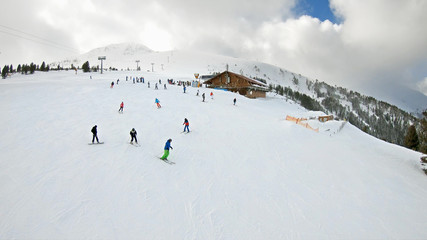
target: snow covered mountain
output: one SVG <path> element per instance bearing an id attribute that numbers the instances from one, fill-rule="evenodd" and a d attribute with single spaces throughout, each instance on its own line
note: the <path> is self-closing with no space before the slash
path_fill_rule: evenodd
<path id="1" fill-rule="evenodd" d="M 45 73 L 37 72 L 33 75 L 16 74 L 0 82 L 0 96 L 2 116 L 0 120 L 0 236 L 5 239 L 351 239 L 427 239 L 426 207 L 427 195 L 427 178 L 420 167 L 419 159 L 422 154 L 371 137 L 343 120 L 321 123 L 316 120 L 306 120 L 314 128 L 318 128 L 319 132 L 312 131 L 285 119 L 287 115 L 299 118 L 315 117 L 325 113 L 308 111 L 292 101 L 271 93 L 266 99 L 248 99 L 230 92 L 200 88 L 200 92 L 213 93 L 214 98 L 203 102 L 196 94 L 197 89 L 189 87 L 186 94 L 177 85 L 167 85 L 167 89 L 153 90 L 154 83 L 171 77 L 178 81 L 180 77 L 160 72 L 108 71 L 104 74 L 68 71 L 52 72 Z M 177 164 L 171 165 L 159 160 L 165 143 L 170 137 L 173 141 L 169 159 Z M 87 145 L 92 141 L 91 127 L 98 125 L 98 135 L 104 145 Z M 133 128 L 137 129 L 140 148 L 129 144 L 129 132 Z M 182 133 L 184 117 L 189 119 L 191 133 Z M 126 81 L 126 77 L 145 77 L 145 84 Z M 156 109 L 154 98 L 159 98 L 162 108 Z M 110 89 L 110 83 L 118 79 L 119 84 Z M 124 114 L 117 112 L 123 100 Z M 233 98 L 237 98 L 237 106 L 233 105 Z M 174 53 L 172 61 L 179 56 Z M 152 88 L 146 87 L 149 80 Z"/>
<path id="2" fill-rule="evenodd" d="M 142 45 L 124 43 L 97 49 L 83 55 L 53 64 L 53 67 L 59 64 L 61 67 L 80 66 L 86 61 L 90 62 L 91 66 L 99 65 L 98 56 L 106 56 L 104 63 L 104 69 L 114 68 L 120 70 L 131 70 L 140 67 L 143 72 L 157 72 L 167 75 L 171 78 L 176 77 L 182 80 L 194 80 L 194 72 L 203 75 L 210 75 L 221 72 L 227 69 L 240 74 L 263 81 L 270 85 L 272 90 L 296 101 L 301 103 L 301 99 L 297 99 L 289 91 L 299 94 L 303 94 L 307 98 L 311 98 L 312 103 L 304 106 L 309 109 L 323 111 L 342 119 L 347 119 L 356 126 L 377 137 L 403 146 L 403 140 L 408 128 L 412 124 L 417 124 L 417 119 L 407 113 L 420 112 L 426 109 L 427 96 L 413 94 L 403 94 L 394 93 L 377 99 L 337 86 L 331 86 L 324 82 L 308 78 L 279 67 L 254 61 L 190 51 L 180 51 L 154 52 Z M 404 111 L 391 104 L 386 103 L 380 99 L 387 99 L 398 106 L 403 107 Z M 279 93 L 280 88 L 289 90 Z M 410 95 L 412 98 L 401 98 L 406 95 Z"/>

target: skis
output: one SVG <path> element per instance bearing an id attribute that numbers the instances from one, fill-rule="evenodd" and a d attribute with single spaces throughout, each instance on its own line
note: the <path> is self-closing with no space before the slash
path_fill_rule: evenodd
<path id="1" fill-rule="evenodd" d="M 166 159 L 161 159 L 160 157 L 158 158 L 166 163 L 170 164 L 171 165 L 175 164 L 175 162 L 170 161 Z"/>
<path id="2" fill-rule="evenodd" d="M 88 145 L 93 145 L 104 144 L 104 142 L 101 142 L 97 143 L 88 143 Z"/>

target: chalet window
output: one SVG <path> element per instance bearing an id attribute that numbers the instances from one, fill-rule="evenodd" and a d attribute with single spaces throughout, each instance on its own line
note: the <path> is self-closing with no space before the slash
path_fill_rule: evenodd
<path id="1" fill-rule="evenodd" d="M 227 84 L 231 83 L 230 82 L 230 76 L 227 76 Z"/>

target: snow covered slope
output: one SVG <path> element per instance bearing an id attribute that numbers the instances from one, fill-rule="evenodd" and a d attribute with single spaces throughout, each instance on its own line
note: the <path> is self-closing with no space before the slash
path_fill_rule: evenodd
<path id="1" fill-rule="evenodd" d="M 275 66 L 257 61 L 236 58 L 199 52 L 180 50 L 161 52 L 155 52 L 143 45 L 135 43 L 122 43 L 120 44 L 115 44 L 93 50 L 87 53 L 69 58 L 62 61 L 51 63 L 50 66 L 54 68 L 59 65 L 65 68 L 73 66 L 77 67 L 81 67 L 84 62 L 89 61 L 90 66 L 100 66 L 99 56 L 106 56 L 106 60 L 103 63 L 104 68 L 110 68 L 136 70 L 138 65 L 142 71 L 149 71 L 174 73 L 175 77 L 179 74 L 186 73 L 183 77 L 194 78 L 193 73 L 198 73 L 202 75 L 225 71 L 228 65 L 229 70 L 249 77 L 264 79 L 268 84 L 285 86 L 315 98 L 314 91 L 307 86 L 317 80 L 315 79 L 310 79 L 300 74 L 291 72 L 282 67 Z M 364 92 L 364 95 L 371 95 L 380 100 L 389 102 L 410 113 L 420 113 L 426 106 L 427 96 L 410 90 L 403 86 L 395 89 L 400 89 L 400 92 L 392 92 L 385 86 L 372 86 L 365 89 L 377 89 L 377 91 Z M 319 81 L 329 82 L 328 79 L 319 79 Z M 300 84 L 295 84 L 293 80 L 295 78 Z"/>
<path id="2" fill-rule="evenodd" d="M 208 97 L 204 103 L 196 94 L 196 89 L 190 87 L 184 95 L 181 87 L 169 85 L 167 90 L 154 90 L 154 83 L 161 79 L 163 84 L 168 76 L 157 73 L 127 72 L 108 72 L 102 75 L 91 73 L 86 74 L 62 71 L 23 76 L 18 74 L 0 82 L 0 133 L 0 238 L 5 239 L 385 239 L 427 239 L 427 178 L 420 168 L 419 153 L 373 138 L 347 123 L 335 121 L 322 124 L 314 120 L 308 122 L 315 128 L 319 127 L 319 134 L 284 119 L 287 115 L 298 117 L 308 117 L 322 114 L 304 110 L 296 104 L 271 96 L 265 99 L 248 99 L 233 93 L 213 90 L 214 99 Z M 168 138 L 173 138 L 170 159 L 176 165 L 170 165 L 158 159 Z M 98 124 L 98 135 L 104 145 L 87 145 L 93 139 L 89 129 Z M 141 148 L 129 144 L 129 130 L 136 128 Z M 144 76 L 151 84 L 125 82 L 125 76 Z M 189 119 L 191 133 L 182 133 L 184 117 Z M 158 110 L 153 102 L 157 96 L 163 107 Z M 118 79 L 120 83 L 110 90 L 110 82 Z M 124 101 L 124 114 L 116 112 Z M 210 93 L 210 89 L 201 88 L 201 92 Z M 237 97 L 236 107 L 231 101 Z"/>

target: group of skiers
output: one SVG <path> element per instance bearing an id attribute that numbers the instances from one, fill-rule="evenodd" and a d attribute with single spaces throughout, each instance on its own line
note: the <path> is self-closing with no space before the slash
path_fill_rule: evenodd
<path id="1" fill-rule="evenodd" d="M 163 157 L 162 155 L 161 160 L 166 160 L 169 155 L 169 150 L 174 148 L 171 145 L 172 139 L 168 139 L 165 144 Z M 133 128 L 130 132 L 131 139 L 129 144 L 133 144 L 133 140 L 137 144 L 138 144 L 137 135 L 135 128 Z M 91 130 L 93 136 L 92 140 L 92 144 L 94 144 L 95 140 L 99 143 L 100 143 L 97 135 L 97 125 L 95 125 Z M 190 133 L 189 126 L 189 122 L 187 118 L 185 118 L 183 123 L 184 127 L 183 133 L 184 132 Z M 121 102 L 120 107 L 118 111 L 119 113 L 123 113 L 124 104 L 125 103 Z M 160 101 L 158 98 L 155 98 L 155 102 L 157 106 L 157 108 L 161 108 Z M 139 82 L 143 82 L 144 84 L 144 79 L 143 77 L 139 79 L 137 78 L 138 83 Z M 202 100 L 204 103 L 205 99 L 205 93 L 204 93 L 200 96 L 202 96 Z M 186 92 L 186 87 L 184 83 L 183 85 L 183 90 L 185 94 Z M 236 105 L 236 98 L 235 97 L 232 104 Z M 213 92 L 210 93 L 211 99 L 213 99 Z M 114 82 L 111 83 L 111 88 L 115 87 L 114 86 Z M 155 89 L 159 89 L 157 87 L 157 83 L 155 83 Z M 196 96 L 199 96 L 199 90 L 197 90 L 197 92 Z M 150 86 L 150 82 L 146 82 L 148 83 L 148 89 Z M 159 78 L 159 84 L 161 84 L 161 80 Z M 120 80 L 117 80 L 117 85 L 119 81 Z M 165 84 L 164 88 L 167 89 Z M 128 77 L 126 77 L 126 80 L 128 80 Z M 133 79 L 135 82 L 135 77 Z M 132 79 L 132 78 L 131 76 L 130 79 Z"/>
<path id="2" fill-rule="evenodd" d="M 167 160 L 167 158 L 169 155 L 169 150 L 174 148 L 171 145 L 172 139 L 168 139 L 165 145 L 164 149 L 164 153 L 162 157 L 160 158 L 163 160 Z M 130 132 L 131 140 L 130 139 L 130 144 L 133 144 L 134 139 L 135 141 L 135 143 L 138 144 L 137 136 L 137 132 L 134 127 Z M 98 144 L 100 143 L 97 134 L 97 125 L 96 125 L 91 129 L 92 135 L 93 133 L 92 144 L 94 144 L 95 140 L 96 140 Z M 187 118 L 185 118 L 184 121 L 183 126 L 184 124 L 184 132 L 188 131 L 186 132 L 188 133 L 190 132 L 189 127 L 189 122 Z"/>

